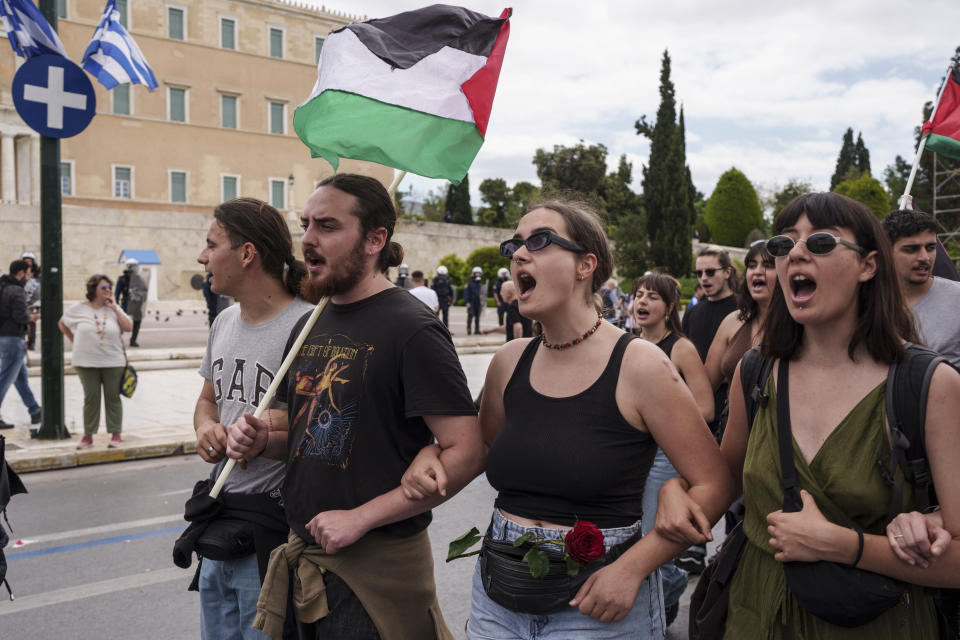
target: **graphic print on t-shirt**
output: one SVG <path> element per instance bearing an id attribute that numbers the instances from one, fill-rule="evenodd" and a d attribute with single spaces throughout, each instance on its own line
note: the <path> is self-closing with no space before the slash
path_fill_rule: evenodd
<path id="1" fill-rule="evenodd" d="M 356 343 L 343 334 L 321 334 L 303 345 L 298 353 L 292 380 L 294 391 L 290 413 L 293 417 L 291 422 L 294 432 L 303 432 L 294 457 L 315 457 L 332 466 L 348 467 L 355 435 L 354 426 L 363 392 L 368 359 L 374 349 L 372 345 Z"/>

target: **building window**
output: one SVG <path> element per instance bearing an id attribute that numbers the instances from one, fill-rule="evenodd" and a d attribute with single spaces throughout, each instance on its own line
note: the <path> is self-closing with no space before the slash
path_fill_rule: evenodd
<path id="1" fill-rule="evenodd" d="M 238 190 L 239 176 L 230 176 L 224 175 L 222 178 L 222 201 L 225 202 L 234 199 L 238 197 Z"/>
<path id="2" fill-rule="evenodd" d="M 168 36 L 170 39 L 185 40 L 185 12 L 183 8 L 167 7 L 168 21 Z"/>
<path id="3" fill-rule="evenodd" d="M 67 0 L 56 0 L 56 7 L 57 15 L 58 19 L 67 19 Z"/>
<path id="4" fill-rule="evenodd" d="M 285 134 L 285 115 L 286 107 L 285 103 L 271 102 L 269 104 L 269 132 L 273 134 Z"/>
<path id="5" fill-rule="evenodd" d="M 73 188 L 72 181 L 73 179 L 72 162 L 68 161 L 63 161 L 59 163 L 60 171 L 61 195 L 65 195 L 68 196 L 73 195 Z"/>
<path id="6" fill-rule="evenodd" d="M 119 84 L 110 91 L 112 98 L 112 110 L 114 114 L 126 115 L 130 115 L 130 83 Z"/>
<path id="7" fill-rule="evenodd" d="M 227 18 L 221 18 L 220 22 L 221 48 L 234 50 L 236 47 L 236 24 L 235 20 Z"/>
<path id="8" fill-rule="evenodd" d="M 315 64 L 319 61 L 321 54 L 322 49 L 324 42 L 324 38 L 319 36 L 315 38 Z"/>
<path id="9" fill-rule="evenodd" d="M 121 25 L 125 28 L 129 29 L 128 18 L 128 0 L 117 0 L 115 5 L 117 10 L 119 14 L 119 21 Z"/>
<path id="10" fill-rule="evenodd" d="M 187 176 L 186 172 L 180 171 L 170 171 L 170 201 L 174 203 L 185 203 L 187 200 Z"/>
<path id="11" fill-rule="evenodd" d="M 122 199 L 131 199 L 132 195 L 132 167 L 119 167 L 114 167 L 114 197 Z"/>
<path id="12" fill-rule="evenodd" d="M 285 209 L 285 200 L 286 180 L 282 179 L 270 179 L 270 205 L 279 210 Z"/>
<path id="13" fill-rule="evenodd" d="M 225 128 L 237 128 L 237 97 L 229 95 L 221 95 L 221 126 Z"/>
<path id="14" fill-rule="evenodd" d="M 282 29 L 273 27 L 269 27 L 269 46 L 270 56 L 276 58 L 283 58 L 284 33 Z"/>
<path id="15" fill-rule="evenodd" d="M 168 87 L 168 117 L 170 121 L 181 122 L 186 122 L 187 112 L 187 90 L 182 88 Z"/>

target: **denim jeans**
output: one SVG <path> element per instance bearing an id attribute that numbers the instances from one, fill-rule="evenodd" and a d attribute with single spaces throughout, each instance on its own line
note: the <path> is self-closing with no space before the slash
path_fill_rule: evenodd
<path id="1" fill-rule="evenodd" d="M 328 615 L 313 623 L 296 623 L 300 640 L 379 640 L 381 637 L 375 625 L 359 599 L 342 578 L 328 570 L 324 575 L 324 582 L 329 611 Z"/>
<path id="2" fill-rule="evenodd" d="M 581 614 L 575 607 L 546 615 L 534 615 L 514 612 L 495 603 L 487 595 L 482 584 L 478 562 L 474 573 L 470 615 L 466 632 L 468 640 L 568 640 L 572 638 L 588 638 L 592 640 L 601 640 L 627 638 L 644 640 L 664 638 L 663 607 L 658 576 L 654 573 L 644 579 L 632 608 L 625 618 L 617 623 L 605 623 Z M 556 530 L 524 527 L 505 518 L 495 508 L 491 536 L 495 540 L 514 540 L 529 531 L 536 531 L 545 538 L 562 539 L 562 532 Z M 630 538 L 641 527 L 639 522 L 629 527 L 603 529 L 606 549 Z"/>
<path id="3" fill-rule="evenodd" d="M 257 611 L 257 602 L 261 586 L 256 553 L 238 560 L 219 561 L 204 558 L 201 567 L 199 586 L 201 605 L 201 636 L 203 640 L 227 640 L 239 638 L 246 640 L 266 640 L 267 636 L 251 626 Z"/>
<path id="4" fill-rule="evenodd" d="M 23 337 L 9 336 L 0 336 L 0 406 L 11 385 L 15 386 L 29 413 L 33 415 L 39 412 L 40 408 L 28 384 L 28 372 L 25 361 L 26 347 Z"/>
<path id="5" fill-rule="evenodd" d="M 661 487 L 666 481 L 679 475 L 667 458 L 662 449 L 658 448 L 650 471 L 647 478 L 642 499 L 643 521 L 643 535 L 653 529 L 658 503 L 658 493 Z M 664 605 L 666 609 L 678 603 L 687 586 L 687 573 L 672 563 L 667 563 L 660 568 Z"/>

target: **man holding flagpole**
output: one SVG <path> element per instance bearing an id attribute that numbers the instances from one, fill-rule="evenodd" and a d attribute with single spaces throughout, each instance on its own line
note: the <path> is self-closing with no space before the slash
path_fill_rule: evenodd
<path id="1" fill-rule="evenodd" d="M 453 638 L 442 619 L 436 597 L 431 549 L 426 529 L 432 518 L 429 509 L 449 498 L 480 472 L 485 458 L 472 399 L 448 332 L 431 310 L 384 278 L 383 271 L 402 262 L 402 247 L 391 240 L 397 217 L 391 196 L 379 182 L 366 176 L 342 174 L 324 180 L 308 201 L 300 221 L 304 230 L 302 249 L 309 273 L 301 292 L 312 302 L 329 295 L 330 302 L 299 350 L 277 395 L 287 401 L 287 410 L 269 410 L 260 421 L 247 414 L 228 428 L 227 455 L 236 459 L 284 458 L 287 465 L 283 492 L 290 533 L 288 542 L 273 553 L 261 594 L 255 626 L 271 637 L 280 637 L 291 567 L 294 574 L 296 614 L 302 638 L 348 638 Z M 440 488 L 434 499 L 410 500 L 402 493 L 400 478 L 417 453 L 435 439 L 447 476 L 436 480 Z M 279 425 L 288 425 L 285 443 L 275 436 Z M 287 351 L 305 322 L 305 317 L 292 331 Z"/>

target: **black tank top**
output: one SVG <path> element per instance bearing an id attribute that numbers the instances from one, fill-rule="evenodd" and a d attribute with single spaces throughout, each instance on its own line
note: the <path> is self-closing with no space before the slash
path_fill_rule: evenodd
<path id="1" fill-rule="evenodd" d="M 655 345 L 658 347 L 666 354 L 668 358 L 672 358 L 672 349 L 673 347 L 679 339 L 679 335 L 674 332 L 670 332 L 667 336 L 662 339 Z"/>
<path id="2" fill-rule="evenodd" d="M 542 337 L 535 338 L 524 351 L 504 391 L 503 397 L 505 416 L 504 426 L 490 449 L 487 461 L 487 478 L 499 493 L 494 506 L 515 515 L 572 526 L 577 519 L 588 520 L 603 528 L 628 526 L 641 518 L 643 490 L 657 447 L 651 435 L 630 425 L 618 410 L 615 394 L 624 352 L 632 336 L 625 334 L 616 343 L 606 367 L 597 380 L 584 391 L 573 396 L 558 398 L 544 396 L 533 389 L 530 383 L 530 367 Z"/>

